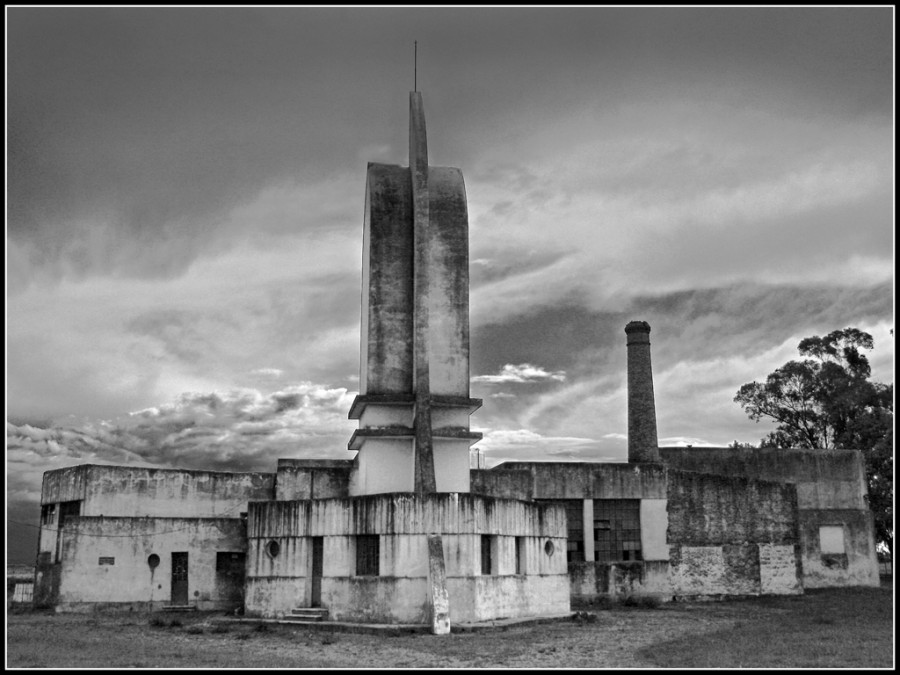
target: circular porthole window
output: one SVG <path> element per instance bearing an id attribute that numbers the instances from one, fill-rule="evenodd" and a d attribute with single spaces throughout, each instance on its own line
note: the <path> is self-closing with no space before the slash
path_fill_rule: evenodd
<path id="1" fill-rule="evenodd" d="M 544 546 L 544 551 L 548 556 L 552 556 L 555 551 L 555 547 L 552 541 L 547 540 Z"/>
<path id="2" fill-rule="evenodd" d="M 280 546 L 278 542 L 274 540 L 270 540 L 266 545 L 265 549 L 267 553 L 270 557 L 274 558 L 278 556 L 280 552 Z"/>
<path id="3" fill-rule="evenodd" d="M 147 560 L 148 565 L 151 569 L 155 569 L 160 563 L 160 557 L 154 553 L 149 556 Z"/>

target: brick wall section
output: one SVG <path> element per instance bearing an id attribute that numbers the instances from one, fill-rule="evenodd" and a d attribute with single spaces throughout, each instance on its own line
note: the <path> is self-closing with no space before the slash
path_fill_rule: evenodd
<path id="1" fill-rule="evenodd" d="M 658 441 L 649 336 L 651 326 L 643 321 L 632 321 L 626 325 L 628 401 L 628 454 L 629 462 L 659 462 Z"/>

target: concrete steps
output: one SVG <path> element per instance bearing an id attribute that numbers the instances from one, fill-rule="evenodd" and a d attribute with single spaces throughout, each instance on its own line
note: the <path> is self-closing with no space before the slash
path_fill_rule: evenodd
<path id="1" fill-rule="evenodd" d="M 329 610 L 322 608 L 293 608 L 290 614 L 285 616 L 284 619 L 293 621 L 306 622 L 314 622 L 323 621 L 327 616 Z"/>
<path id="2" fill-rule="evenodd" d="M 162 607 L 162 611 L 171 612 L 190 612 L 197 611 L 196 605 L 166 605 Z"/>

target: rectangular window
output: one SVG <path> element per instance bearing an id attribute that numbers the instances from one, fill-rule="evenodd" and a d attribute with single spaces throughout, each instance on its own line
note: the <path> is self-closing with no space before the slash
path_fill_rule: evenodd
<path id="1" fill-rule="evenodd" d="M 61 532 L 68 518 L 80 515 L 81 505 L 81 499 L 59 503 L 58 521 L 57 528 L 58 532 Z M 60 562 L 61 554 L 62 535 L 58 534 L 56 538 L 56 549 L 55 558 L 56 562 Z"/>
<path id="2" fill-rule="evenodd" d="M 516 575 L 522 575 L 526 574 L 526 537 L 515 537 L 516 567 Z"/>
<path id="3" fill-rule="evenodd" d="M 567 519 L 567 562 L 581 562 L 585 561 L 583 510 L 583 500 L 565 500 L 565 504 Z"/>
<path id="4" fill-rule="evenodd" d="M 55 517 L 56 504 L 46 504 L 41 506 L 41 522 L 44 526 L 52 523 Z"/>
<path id="5" fill-rule="evenodd" d="M 493 537 L 490 535 L 481 535 L 481 575 L 488 575 L 492 574 L 493 567 L 492 552 L 492 541 Z"/>
<path id="6" fill-rule="evenodd" d="M 58 528 L 62 529 L 67 518 L 81 515 L 80 514 L 81 500 L 76 500 L 72 501 L 62 502 L 59 505 L 59 519 Z"/>
<path id="7" fill-rule="evenodd" d="M 379 576 L 379 535 L 360 535 L 356 537 L 356 576 Z"/>
<path id="8" fill-rule="evenodd" d="M 98 565 L 115 565 L 115 558 L 110 556 L 100 556 Z"/>
<path id="9" fill-rule="evenodd" d="M 845 554 L 845 547 L 843 526 L 839 525 L 835 526 L 820 526 L 819 530 L 820 538 L 820 554 Z"/>
<path id="10" fill-rule="evenodd" d="M 242 552 L 216 552 L 216 572 L 221 574 L 230 575 L 243 575 L 245 566 L 245 554 Z"/>
<path id="11" fill-rule="evenodd" d="M 594 533 L 595 561 L 606 563 L 628 561 L 642 561 L 640 523 L 640 499 L 594 499 Z"/>

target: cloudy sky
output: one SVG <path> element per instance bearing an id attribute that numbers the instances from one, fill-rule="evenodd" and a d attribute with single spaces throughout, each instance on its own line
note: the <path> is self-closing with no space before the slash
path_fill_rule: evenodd
<path id="1" fill-rule="evenodd" d="M 36 521 L 42 471 L 82 463 L 268 471 L 279 457 L 348 457 L 349 405 L 357 391 L 362 221 L 366 162 L 406 163 L 408 93 L 413 87 L 413 40 L 418 40 L 418 89 L 424 93 L 431 164 L 461 167 L 466 182 L 470 228 L 472 395 L 485 401 L 471 421 L 489 466 L 505 459 L 623 459 L 626 424 L 624 325 L 631 319 L 650 322 L 660 444 L 756 442 L 772 427 L 751 422 L 732 399 L 736 390 L 795 357 L 798 340 L 853 325 L 874 335 L 873 380 L 893 382 L 893 9 L 425 8 L 117 9 L 7 8 L 7 496 L 10 522 L 8 560 L 31 561 Z"/>

